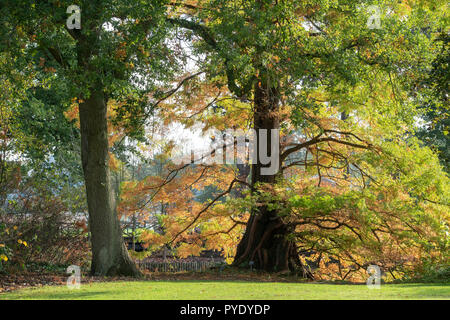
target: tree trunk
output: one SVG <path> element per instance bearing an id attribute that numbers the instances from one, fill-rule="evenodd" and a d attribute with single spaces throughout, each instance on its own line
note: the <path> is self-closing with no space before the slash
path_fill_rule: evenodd
<path id="1" fill-rule="evenodd" d="M 137 276 L 141 274 L 131 259 L 125 246 L 116 210 L 114 191 L 110 179 L 107 122 L 107 100 L 101 90 L 92 89 L 90 97 L 79 105 L 82 150 L 81 154 L 87 197 L 89 216 L 89 226 L 91 234 L 92 256 L 91 274 L 99 276 L 111 276 L 116 275 Z"/>
<path id="2" fill-rule="evenodd" d="M 304 276 L 306 274 L 298 257 L 295 243 L 288 238 L 289 234 L 294 231 L 290 226 L 286 225 L 274 210 L 269 210 L 267 204 L 254 209 L 246 227 L 246 231 L 237 248 L 236 256 L 233 264 L 237 266 L 243 266 L 248 267 L 252 262 L 253 268 L 271 272 L 300 271 Z M 260 146 L 259 135 L 259 129 L 280 129 L 279 116 L 279 106 L 280 102 L 279 93 L 275 87 L 271 87 L 269 83 L 262 86 L 260 81 L 255 85 L 254 106 L 255 104 L 254 121 L 254 126 L 258 137 L 256 145 L 259 159 L 259 150 Z M 262 175 L 261 170 L 264 166 L 258 161 L 252 165 L 251 172 L 251 177 L 252 193 L 258 192 L 255 188 L 255 184 L 260 183 L 275 184 L 277 176 L 281 175 L 281 172 L 271 175 Z M 271 135 L 268 131 L 267 138 L 267 151 L 269 156 L 271 150 Z M 278 149 L 278 158 L 280 152 Z"/>

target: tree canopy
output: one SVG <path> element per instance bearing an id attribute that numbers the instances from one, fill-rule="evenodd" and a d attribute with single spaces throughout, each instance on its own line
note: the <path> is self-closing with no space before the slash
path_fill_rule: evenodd
<path id="1" fill-rule="evenodd" d="M 248 0 L 144 1 L 5 1 L 0 11 L 1 80 L 11 89 L 0 94 L 8 106 L 24 155 L 35 160 L 51 156 L 53 161 L 73 164 L 80 158 L 81 164 L 68 175 L 85 183 L 92 245 L 92 274 L 139 274 L 123 245 L 120 221 L 152 221 L 152 227 L 140 229 L 140 238 L 151 252 L 167 245 L 181 256 L 195 255 L 206 249 L 218 249 L 235 267 L 253 267 L 273 272 L 295 271 L 307 277 L 355 279 L 371 264 L 379 264 L 396 279 L 431 264 L 448 265 L 449 224 L 448 129 L 448 7 L 447 1 Z M 190 131 L 198 127 L 205 133 L 214 128 L 218 136 L 207 136 L 211 143 L 209 154 L 193 163 L 177 164 L 174 150 L 188 147 L 168 134 L 176 124 Z M 257 158 L 236 164 L 216 164 L 204 160 L 236 146 L 236 129 L 247 134 L 255 131 Z M 81 29 L 67 28 L 67 8 L 74 3 L 81 8 Z M 264 143 L 279 166 L 274 174 L 266 174 L 269 165 L 262 161 L 261 151 Z M 261 138 L 261 133 L 268 130 L 278 134 Z M 81 148 L 72 142 L 81 139 Z"/>

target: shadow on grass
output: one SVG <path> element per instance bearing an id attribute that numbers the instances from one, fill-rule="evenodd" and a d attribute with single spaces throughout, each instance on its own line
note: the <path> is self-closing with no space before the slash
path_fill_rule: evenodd
<path id="1" fill-rule="evenodd" d="M 401 288 L 414 287 L 448 287 L 450 294 L 450 283 L 384 283 L 387 285 L 393 286 Z"/>
<path id="2" fill-rule="evenodd" d="M 81 292 L 73 290 L 68 292 L 46 293 L 44 294 L 45 298 L 43 298 L 43 292 L 28 292 L 24 294 L 23 298 L 37 300 L 66 300 L 81 299 L 79 300 L 90 298 L 94 298 L 94 300 L 96 296 L 102 296 L 108 293 L 107 291 L 99 291 Z M 21 299 L 19 291 L 17 299 Z M 1 295 L 0 298 L 1 301 Z"/>

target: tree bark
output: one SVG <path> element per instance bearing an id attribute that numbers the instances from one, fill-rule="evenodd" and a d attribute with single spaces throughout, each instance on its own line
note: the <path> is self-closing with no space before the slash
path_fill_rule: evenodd
<path id="1" fill-rule="evenodd" d="M 291 241 L 288 236 L 294 231 L 292 227 L 284 223 L 275 210 L 269 210 L 267 204 L 253 209 L 252 215 L 247 223 L 246 230 L 237 248 L 236 256 L 233 264 L 236 266 L 243 266 L 248 267 L 252 262 L 253 268 L 271 272 L 276 272 L 293 271 L 302 273 L 304 276 L 308 276 L 301 263 L 297 253 L 295 242 Z M 279 114 L 280 96 L 276 87 L 271 86 L 267 83 L 261 85 L 261 81 L 255 85 L 254 92 L 254 126 L 258 137 L 256 145 L 258 153 L 258 161 L 252 165 L 251 172 L 251 178 L 252 192 L 257 193 L 255 186 L 258 183 L 275 184 L 278 176 L 282 174 L 281 172 L 271 175 L 261 175 L 261 169 L 265 167 L 259 162 L 259 150 L 260 146 L 259 135 L 259 129 L 280 129 L 280 123 Z M 267 150 L 270 155 L 272 142 L 270 132 L 267 135 Z M 278 149 L 278 158 L 280 153 Z"/>
<path id="2" fill-rule="evenodd" d="M 116 210 L 114 191 L 110 180 L 107 119 L 107 100 L 102 90 L 98 89 L 91 89 L 91 95 L 84 102 L 79 105 L 82 150 L 81 154 L 87 197 L 89 216 L 89 226 L 91 234 L 92 256 L 91 274 L 98 276 L 112 276 L 116 275 L 137 276 L 141 274 L 131 259 L 125 246 Z"/>

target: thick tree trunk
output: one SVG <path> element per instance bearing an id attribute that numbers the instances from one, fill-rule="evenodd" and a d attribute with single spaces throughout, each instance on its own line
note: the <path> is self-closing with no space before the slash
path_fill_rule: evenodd
<path id="1" fill-rule="evenodd" d="M 302 267 L 296 249 L 295 243 L 289 239 L 288 235 L 294 231 L 290 226 L 286 225 L 278 215 L 276 211 L 269 210 L 268 206 L 264 205 L 254 209 L 247 225 L 245 233 L 238 246 L 234 263 L 237 266 L 249 266 L 252 261 L 254 268 L 270 272 L 299 271 L 306 276 L 306 272 Z M 279 94 L 276 88 L 267 85 L 261 86 L 261 82 L 258 82 L 254 88 L 255 98 L 254 127 L 258 136 L 257 150 L 259 159 L 259 150 L 260 146 L 259 135 L 259 129 L 280 129 L 279 116 Z M 257 192 L 254 187 L 256 183 L 262 183 L 275 184 L 277 176 L 281 174 L 280 172 L 272 175 L 265 175 L 261 174 L 261 169 L 265 167 L 258 161 L 252 165 L 251 172 L 251 181 L 253 192 Z M 271 146 L 272 142 L 270 132 L 267 133 L 267 150 L 270 155 Z M 279 158 L 279 149 L 277 155 Z"/>
<path id="2" fill-rule="evenodd" d="M 102 90 L 91 90 L 91 96 L 79 105 L 82 152 L 82 160 L 87 196 L 89 216 L 89 226 L 91 234 L 92 258 L 91 273 L 95 275 L 108 276 L 117 275 L 138 276 L 140 273 L 131 259 L 125 246 L 116 210 L 114 191 L 110 179 L 107 122 L 107 102 Z"/>
<path id="3" fill-rule="evenodd" d="M 291 227 L 283 223 L 279 217 L 277 217 L 276 212 L 269 212 L 266 207 L 252 215 L 247 224 L 247 228 L 243 238 L 238 247 L 234 265 L 248 267 L 251 261 L 253 262 L 253 268 L 270 272 L 293 272 L 308 278 L 312 278 L 312 276 L 302 264 L 298 255 L 296 245 L 287 236 L 293 231 Z"/>

